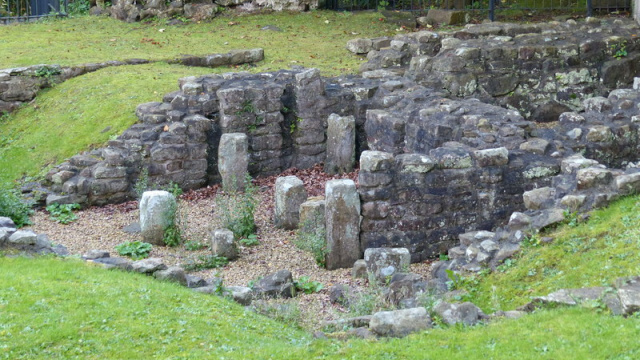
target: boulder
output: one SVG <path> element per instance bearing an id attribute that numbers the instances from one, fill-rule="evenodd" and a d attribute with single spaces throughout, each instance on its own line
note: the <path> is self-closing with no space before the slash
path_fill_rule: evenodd
<path id="1" fill-rule="evenodd" d="M 9 244 L 20 245 L 35 245 L 37 242 L 37 235 L 33 231 L 27 230 L 18 230 L 8 237 L 7 241 Z"/>
<path id="2" fill-rule="evenodd" d="M 149 259 L 144 259 L 132 262 L 130 269 L 131 271 L 150 275 L 157 271 L 165 270 L 167 267 L 162 261 L 162 259 L 158 258 L 147 258 Z"/>
<path id="3" fill-rule="evenodd" d="M 467 13 L 464 11 L 451 10 L 435 9 L 430 9 L 427 14 L 426 19 L 423 19 L 421 24 L 440 25 L 454 25 L 463 24 L 467 22 Z"/>
<path id="4" fill-rule="evenodd" d="M 372 317 L 369 324 L 370 330 L 379 336 L 398 337 L 402 337 L 411 333 L 427 329 L 431 327 L 431 320 L 427 313 L 426 309 L 422 307 L 406 309 L 401 310 L 377 312 Z"/>
<path id="5" fill-rule="evenodd" d="M 110 257 L 110 253 L 108 251 L 104 250 L 96 250 L 94 249 L 82 255 L 82 258 L 86 260 L 93 260 L 103 258 L 108 258 Z"/>
<path id="6" fill-rule="evenodd" d="M 12 219 L 8 217 L 0 217 L 0 228 L 3 228 L 16 229 L 16 226 Z"/>
<path id="7" fill-rule="evenodd" d="M 370 248 L 365 250 L 364 259 L 368 274 L 380 283 L 386 283 L 394 274 L 408 271 L 410 264 L 411 257 L 407 248 Z"/>
<path id="8" fill-rule="evenodd" d="M 226 293 L 227 291 L 234 301 L 244 306 L 250 305 L 253 299 L 253 294 L 252 289 L 248 287 L 236 286 L 230 286 L 225 288 Z"/>
<path id="9" fill-rule="evenodd" d="M 455 304 L 442 301 L 433 308 L 434 313 L 438 314 L 446 324 L 453 325 L 458 323 L 462 323 L 469 326 L 474 325 L 483 319 L 487 318 L 485 314 L 476 306 L 472 303 L 466 302 L 459 304 Z"/>
<path id="10" fill-rule="evenodd" d="M 159 280 L 178 283 L 184 286 L 188 284 L 185 271 L 181 267 L 175 266 L 171 266 L 164 270 L 157 271 L 153 273 L 154 277 Z"/>
<path id="11" fill-rule="evenodd" d="M 360 38 L 358 39 L 353 39 L 348 41 L 346 47 L 349 51 L 355 54 L 365 54 L 372 50 L 373 45 L 372 40 L 364 38 Z"/>
<path id="12" fill-rule="evenodd" d="M 290 298 L 296 296 L 296 290 L 293 281 L 291 272 L 287 270 L 281 270 L 264 278 L 263 278 L 254 286 L 253 291 L 255 298 L 261 299 L 264 298 Z"/>
<path id="13" fill-rule="evenodd" d="M 543 208 L 552 205 L 555 197 L 556 189 L 549 187 L 544 187 L 542 188 L 535 189 L 525 192 L 523 195 L 524 204 L 527 209 L 531 210 L 535 210 Z"/>
<path id="14" fill-rule="evenodd" d="M 352 278 L 356 279 L 357 278 L 361 278 L 366 279 L 367 277 L 367 272 L 366 263 L 364 259 L 360 259 L 355 262 L 353 267 L 352 270 Z"/>

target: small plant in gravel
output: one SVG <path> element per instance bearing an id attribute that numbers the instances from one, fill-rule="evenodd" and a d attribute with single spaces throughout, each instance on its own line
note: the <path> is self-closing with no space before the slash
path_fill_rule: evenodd
<path id="1" fill-rule="evenodd" d="M 186 250 L 191 251 L 196 251 L 204 249 L 207 245 L 201 242 L 191 240 L 193 241 L 188 241 L 184 243 L 184 246 Z"/>
<path id="2" fill-rule="evenodd" d="M 298 291 L 301 291 L 307 294 L 317 293 L 324 288 L 323 284 L 319 282 L 310 280 L 310 276 L 302 276 L 296 281 L 294 281 L 294 285 Z"/>
<path id="3" fill-rule="evenodd" d="M 238 242 L 242 245 L 248 247 L 255 246 L 259 244 L 259 240 L 257 236 L 258 235 L 252 234 L 244 238 L 240 239 Z"/>
<path id="4" fill-rule="evenodd" d="M 293 242 L 299 248 L 312 254 L 317 264 L 321 267 L 325 267 L 326 255 L 328 251 L 326 241 L 326 233 L 322 216 L 319 215 L 306 221 L 301 225 L 296 237 Z"/>
<path id="5" fill-rule="evenodd" d="M 223 227 L 232 231 L 236 239 L 247 238 L 255 233 L 256 227 L 254 217 L 255 210 L 258 202 L 257 197 L 257 187 L 253 185 L 248 175 L 245 181 L 245 192 L 232 191 L 224 195 L 218 195 L 215 201 L 219 216 L 221 217 Z"/>
<path id="6" fill-rule="evenodd" d="M 203 255 L 199 256 L 196 260 L 192 260 L 187 263 L 183 266 L 186 271 L 198 271 L 202 270 L 222 267 L 228 264 L 228 258 L 211 254 L 209 255 Z"/>
<path id="7" fill-rule="evenodd" d="M 19 191 L 7 184 L 0 184 L 0 216 L 11 218 L 18 228 L 22 227 L 31 223 L 29 217 L 33 212 L 30 204 L 21 199 Z"/>
<path id="8" fill-rule="evenodd" d="M 393 309 L 393 307 L 385 298 L 382 287 L 373 285 L 360 292 L 356 293 L 350 295 L 348 301 L 348 311 L 355 316 L 361 316 L 370 315 L 376 312 Z"/>
<path id="9" fill-rule="evenodd" d="M 129 257 L 135 260 L 147 258 L 152 248 L 152 245 L 148 243 L 137 241 L 131 242 L 125 242 L 116 246 L 115 249 L 120 255 Z"/>
<path id="10" fill-rule="evenodd" d="M 181 209 L 179 197 L 182 193 L 182 189 L 175 183 L 171 182 L 166 188 L 166 191 L 170 192 L 176 199 L 175 203 L 170 207 L 165 215 L 168 220 L 167 222 L 169 225 L 165 227 L 163 237 L 164 244 L 170 247 L 174 247 L 180 245 L 183 241 L 183 235 L 187 225 L 186 213 Z"/>
<path id="11" fill-rule="evenodd" d="M 80 205 L 76 203 L 72 204 L 52 204 L 47 206 L 46 209 L 50 215 L 50 219 L 59 223 L 64 224 L 68 224 L 76 220 L 77 220 L 77 215 L 72 211 L 80 209 Z"/>

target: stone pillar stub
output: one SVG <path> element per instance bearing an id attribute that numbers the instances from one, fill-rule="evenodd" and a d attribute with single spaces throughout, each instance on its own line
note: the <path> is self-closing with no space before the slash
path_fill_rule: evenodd
<path id="1" fill-rule="evenodd" d="M 355 142 L 356 138 L 355 119 L 353 116 L 342 117 L 336 114 L 331 114 L 328 119 L 326 155 L 324 170 L 330 174 L 338 174 L 347 173 L 353 171 L 355 162 Z"/>
<path id="2" fill-rule="evenodd" d="M 148 191 L 144 192 L 140 201 L 140 224 L 143 241 L 155 245 L 164 245 L 164 230 L 175 221 L 175 207 L 177 206 L 175 197 L 170 193 L 166 191 L 160 191 Z"/>
<path id="3" fill-rule="evenodd" d="M 301 204 L 307 200 L 307 193 L 302 180 L 295 176 L 277 177 L 275 184 L 275 225 L 278 227 L 291 230 L 297 228 L 300 220 L 299 214 Z"/>
<path id="4" fill-rule="evenodd" d="M 326 235 L 328 251 L 326 258 L 326 266 L 328 270 L 352 267 L 355 261 L 359 259 L 361 253 L 359 239 L 361 212 L 360 201 L 354 180 L 341 179 L 339 180 L 331 180 L 326 183 L 325 200 Z"/>
<path id="5" fill-rule="evenodd" d="M 245 187 L 245 178 L 248 173 L 248 164 L 249 160 L 248 149 L 248 138 L 246 134 L 240 133 L 228 133 L 221 136 L 218 152 L 218 166 L 222 181 L 223 189 L 227 191 L 243 191 Z"/>

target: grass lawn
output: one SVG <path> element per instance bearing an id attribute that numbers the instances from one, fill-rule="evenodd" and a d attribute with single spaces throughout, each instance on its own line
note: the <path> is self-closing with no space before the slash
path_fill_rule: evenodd
<path id="1" fill-rule="evenodd" d="M 75 260 L 11 258 L 0 258 L 0 359 L 245 359 L 440 359 L 444 357 L 451 359 L 632 359 L 640 357 L 640 319 L 608 316 L 583 308 L 544 310 L 518 320 L 502 320 L 487 325 L 433 329 L 401 339 L 388 339 L 375 342 L 360 340 L 341 342 L 329 340 L 313 340 L 311 335 L 291 326 L 259 316 L 231 302 L 215 296 L 195 293 L 177 285 L 160 282 L 142 275 L 100 269 Z"/>

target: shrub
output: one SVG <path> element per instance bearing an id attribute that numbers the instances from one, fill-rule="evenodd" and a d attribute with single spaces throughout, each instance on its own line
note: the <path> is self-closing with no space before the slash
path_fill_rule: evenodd
<path id="1" fill-rule="evenodd" d="M 325 267 L 326 263 L 326 255 L 328 251 L 326 241 L 326 231 L 322 216 L 318 214 L 315 218 L 305 221 L 301 226 L 294 241 L 293 241 L 296 246 L 302 250 L 310 252 L 313 256 L 317 264 L 321 267 Z"/>
<path id="2" fill-rule="evenodd" d="M 148 243 L 137 241 L 132 242 L 127 242 L 117 245 L 115 249 L 119 254 L 123 256 L 127 256 L 135 260 L 147 258 L 152 248 L 152 245 Z"/>
<path id="3" fill-rule="evenodd" d="M 76 203 L 72 204 L 52 204 L 46 207 L 46 209 L 50 215 L 50 219 L 58 223 L 65 224 L 69 224 L 77 219 L 77 215 L 72 211 L 80 209 L 80 205 Z"/>
<path id="4" fill-rule="evenodd" d="M 218 211 L 222 221 L 223 227 L 228 229 L 233 232 L 236 239 L 246 238 L 255 233 L 256 227 L 254 218 L 254 214 L 257 203 L 257 190 L 256 186 L 252 184 L 250 176 L 246 178 L 245 192 L 232 191 L 227 194 L 219 194 L 215 200 Z"/>
<path id="5" fill-rule="evenodd" d="M 31 223 L 29 217 L 34 212 L 31 208 L 31 204 L 26 202 L 22 199 L 18 190 L 7 184 L 0 184 L 0 216 L 11 218 L 17 227 L 22 227 Z"/>

